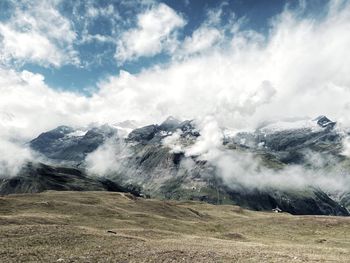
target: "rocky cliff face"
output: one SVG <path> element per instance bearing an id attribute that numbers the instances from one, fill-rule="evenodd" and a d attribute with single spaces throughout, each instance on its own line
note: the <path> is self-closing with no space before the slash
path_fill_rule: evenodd
<path id="1" fill-rule="evenodd" d="M 67 126 L 60 126 L 50 131 L 41 134 L 30 142 L 30 147 L 34 150 L 42 154 L 48 158 L 59 161 L 80 162 L 84 160 L 87 154 L 94 151 L 108 139 L 114 136 L 117 137 L 117 130 L 109 125 L 104 125 L 99 127 L 95 127 L 91 129 L 76 130 Z"/>
<path id="2" fill-rule="evenodd" d="M 349 207 L 349 193 L 341 193 L 342 199 L 339 193 L 332 194 L 312 185 L 306 185 L 301 189 L 296 189 L 285 187 L 248 187 L 237 181 L 232 181 L 229 185 L 219 174 L 218 167 L 213 163 L 193 155 L 189 155 L 183 149 L 194 144 L 202 136 L 193 121 L 179 121 L 171 117 L 162 123 L 150 125 L 132 130 L 125 138 L 118 136 L 118 129 L 111 126 L 103 126 L 81 131 L 63 126 L 43 134 L 30 142 L 31 148 L 42 154 L 53 161 L 68 163 L 76 168 L 84 169 L 86 156 L 111 140 L 118 141 L 123 147 L 113 153 L 115 157 L 116 168 L 104 174 L 94 174 L 112 182 L 126 186 L 131 185 L 137 186 L 144 195 L 164 199 L 199 200 L 217 204 L 236 204 L 255 210 L 270 210 L 277 207 L 285 211 L 295 214 L 316 214 L 349 215 L 345 207 Z M 261 167 L 272 170 L 281 170 L 295 164 L 314 169 L 314 165 L 309 159 L 310 152 L 316 152 L 321 155 L 330 156 L 339 163 L 344 162 L 344 157 L 340 154 L 344 132 L 336 129 L 336 123 L 331 121 L 326 116 L 321 116 L 313 120 L 293 121 L 272 123 L 263 125 L 253 132 L 243 132 L 233 135 L 227 135 L 223 137 L 222 148 L 229 153 L 242 154 L 250 154 L 259 160 Z M 181 148 L 175 149 L 164 143 L 165 139 L 172 137 Z M 55 187 L 47 183 L 40 189 L 50 189 Z M 38 180 L 42 180 L 46 176 L 41 174 Z M 69 174 L 62 178 L 69 178 Z M 87 184 L 86 189 L 90 189 Z"/>

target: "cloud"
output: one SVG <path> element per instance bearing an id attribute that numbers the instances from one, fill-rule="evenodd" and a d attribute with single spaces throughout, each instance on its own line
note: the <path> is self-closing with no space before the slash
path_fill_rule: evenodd
<path id="1" fill-rule="evenodd" d="M 107 104 L 111 101 L 119 106 L 119 113 L 139 120 L 144 115 L 147 120 L 160 120 L 166 116 L 173 115 L 189 118 L 196 118 L 213 114 L 223 125 L 238 128 L 254 127 L 257 123 L 267 118 L 305 116 L 314 117 L 322 113 L 340 121 L 346 121 L 350 79 L 347 69 L 350 67 L 347 49 L 350 43 L 350 38 L 347 33 L 350 21 L 350 8 L 347 4 L 343 9 L 336 12 L 329 12 L 327 16 L 318 20 L 311 18 L 302 18 L 288 9 L 274 19 L 268 37 L 251 30 L 238 30 L 230 37 L 226 37 L 225 43 L 219 48 L 213 48 L 202 54 L 179 60 L 173 60 L 168 64 L 147 69 L 139 74 L 133 75 L 124 72 L 100 84 L 100 90 L 95 98 L 108 97 Z"/>
<path id="2" fill-rule="evenodd" d="M 114 6 L 111 4 L 110 4 L 105 7 L 100 7 L 98 8 L 90 4 L 87 9 L 87 12 L 86 12 L 89 17 L 94 18 L 101 16 L 112 16 L 116 14 L 116 13 L 118 14 L 117 10 L 115 10 Z"/>
<path id="3" fill-rule="evenodd" d="M 350 140 L 349 136 L 348 136 L 344 138 L 343 143 L 343 149 L 342 154 L 347 157 L 350 157 Z"/>
<path id="4" fill-rule="evenodd" d="M 227 4 L 227 2 L 223 2 L 216 8 L 208 9 L 206 14 L 206 18 L 200 26 L 194 30 L 190 36 L 186 36 L 183 42 L 180 46 L 177 51 L 177 55 L 181 56 L 185 56 L 195 54 L 206 51 L 215 47 L 220 44 L 225 38 L 225 32 L 228 27 L 233 26 L 229 20 L 225 26 L 222 25 L 222 21 L 223 9 Z"/>
<path id="5" fill-rule="evenodd" d="M 201 133 L 201 135 L 197 140 L 195 144 L 186 149 L 186 156 L 196 156 L 198 155 L 205 159 L 206 158 L 211 159 L 208 155 L 216 155 L 216 150 L 222 148 L 223 136 L 222 130 L 221 130 L 217 121 L 213 117 L 209 116 L 202 120 L 201 120 L 198 127 Z"/>
<path id="6" fill-rule="evenodd" d="M 212 47 L 219 41 L 223 38 L 223 36 L 221 32 L 215 28 L 205 27 L 201 27 L 197 29 L 197 30 L 193 32 L 192 36 L 188 37 L 185 38 L 182 48 L 182 53 L 187 54 L 191 54 L 201 52 L 207 50 Z"/>
<path id="7" fill-rule="evenodd" d="M 0 58 L 0 62 L 6 64 L 12 63 L 21 64 L 30 62 L 39 64 L 46 67 L 50 66 L 59 67 L 64 64 L 79 64 L 79 59 L 73 45 L 76 38 L 76 34 L 73 30 L 70 21 L 59 13 L 57 5 L 58 1 L 52 1 L 46 0 L 33 3 L 27 2 L 15 2 L 15 10 L 9 20 L 0 23 L 0 47 L 2 51 Z"/>
<path id="8" fill-rule="evenodd" d="M 165 4 L 161 3 L 142 13 L 137 16 L 137 27 L 126 31 L 121 36 L 117 44 L 117 48 L 115 56 L 119 63 L 135 60 L 141 57 L 150 57 L 165 51 L 172 51 L 177 44 L 176 30 L 184 26 L 186 22 L 177 12 Z"/>
<path id="9" fill-rule="evenodd" d="M 85 125 L 91 122 L 110 123 L 131 119 L 144 124 L 160 122 L 170 115 L 183 119 L 193 119 L 204 120 L 208 116 L 216 120 L 220 127 L 224 126 L 234 129 L 243 129 L 254 128 L 263 120 L 291 117 L 306 116 L 314 117 L 323 114 L 346 125 L 350 125 L 349 108 L 350 76 L 348 72 L 350 61 L 348 49 L 350 45 L 350 37 L 348 30 L 350 23 L 350 3 L 339 9 L 331 8 L 326 16 L 318 19 L 304 18 L 287 9 L 272 21 L 269 36 L 264 36 L 252 30 L 244 30 L 235 24 L 229 24 L 235 30 L 233 35 L 225 35 L 224 42 L 199 54 L 179 59 L 174 58 L 169 63 L 148 68 L 137 74 L 121 71 L 118 75 L 109 77 L 99 83 L 97 91 L 89 97 L 69 92 L 61 92 L 53 89 L 47 85 L 42 75 L 24 71 L 0 67 L 0 133 L 3 138 L 23 140 L 28 140 L 41 132 L 63 124 L 76 126 Z M 67 33 L 69 44 L 74 38 L 74 34 L 70 34 L 70 26 L 64 19 L 51 22 L 60 30 L 51 32 L 41 16 L 43 6 L 29 8 L 29 13 L 18 10 L 10 24 L 2 24 L 6 29 L 17 30 L 15 21 L 30 20 L 29 32 L 41 33 L 44 29 L 48 32 L 46 37 L 50 42 Z M 167 6 L 159 4 L 138 16 L 139 27 L 129 32 L 148 29 L 147 24 L 159 19 L 165 19 L 160 27 L 156 27 L 155 36 L 159 36 L 158 32 L 169 32 L 165 39 L 157 37 L 161 44 L 161 49 L 175 26 L 183 23 L 183 19 Z M 54 63 L 55 59 L 39 54 L 37 60 L 43 63 Z M 140 55 L 131 44 L 131 57 Z M 57 13 L 48 7 L 49 12 L 54 18 Z M 38 9 L 39 16 L 34 19 L 32 13 Z M 17 16 L 23 12 L 23 18 Z M 16 46 L 20 50 L 20 41 Z M 30 49 L 37 47 L 24 47 Z"/>
<path id="10" fill-rule="evenodd" d="M 234 128 L 248 128 L 267 118 L 306 116 L 314 117 L 322 113 L 328 115 L 332 118 L 347 123 L 350 78 L 347 71 L 350 67 L 347 50 L 350 43 L 350 37 L 346 34 L 350 19 L 349 4 L 346 7 L 336 13 L 331 13 L 320 21 L 305 18 L 301 19 L 288 10 L 275 19 L 272 25 L 270 36 L 266 38 L 253 31 L 238 30 L 231 38 L 226 37 L 225 44 L 219 49 L 209 49 L 205 53 L 179 60 L 172 60 L 169 64 L 152 67 L 134 75 L 124 71 L 99 83 L 97 92 L 89 98 L 76 94 L 55 91 L 46 85 L 43 77 L 34 74 L 25 81 L 21 72 L 1 70 L 2 77 L 0 81 L 1 88 L 0 109 L 14 115 L 22 120 L 23 126 L 38 131 L 36 124 L 31 128 L 31 122 L 36 114 L 43 117 L 43 123 L 48 122 L 39 128 L 51 127 L 55 124 L 71 123 L 78 119 L 78 123 L 90 121 L 111 122 L 132 119 L 144 123 L 159 122 L 171 114 L 184 119 L 202 118 L 208 115 L 214 116 L 222 126 L 230 126 Z M 25 103 L 17 99 L 23 97 Z"/>
<path id="11" fill-rule="evenodd" d="M 89 154 L 86 158 L 86 167 L 89 172 L 100 176 L 109 174 L 118 171 L 122 166 L 123 160 L 129 156 L 131 152 L 129 150 L 122 140 L 118 140 L 117 138 L 112 138 L 107 141 L 93 152 Z"/>
<path id="12" fill-rule="evenodd" d="M 305 187 L 315 187 L 327 192 L 336 193 L 343 191 L 348 191 L 350 184 L 349 176 L 348 173 L 342 173 L 337 164 L 334 164 L 333 170 L 327 172 L 323 169 L 307 169 L 299 165 L 290 165 L 279 170 L 275 170 L 267 168 L 262 165 L 260 160 L 251 154 L 243 153 L 239 153 L 232 151 L 219 151 L 213 159 L 205 159 L 217 168 L 218 176 L 221 176 L 226 184 L 232 187 L 243 187 L 251 189 L 269 189 L 273 188 L 280 189 L 305 189 Z"/>
<path id="13" fill-rule="evenodd" d="M 15 176 L 27 162 L 33 160 L 33 156 L 30 150 L 22 145 L 17 144 L 9 141 L 0 137 L 0 178 L 5 176 L 7 177 L 11 176 Z"/>
<path id="14" fill-rule="evenodd" d="M 126 19 L 121 15 L 118 8 L 112 3 L 105 5 L 101 5 L 101 3 L 94 1 L 76 1 L 72 3 L 72 13 L 71 18 L 74 25 L 78 32 L 78 40 L 74 43 L 77 45 L 91 44 L 92 42 L 101 43 L 109 43 L 114 45 L 116 41 L 116 36 L 124 25 Z M 101 29 L 96 31 L 96 28 Z"/>
<path id="15" fill-rule="evenodd" d="M 0 110 L 2 118 L 0 118 L 0 135 L 11 139 L 21 140 L 25 140 L 37 135 L 41 132 L 49 128 L 54 128 L 59 123 L 63 123 L 79 125 L 86 122 L 81 120 L 83 112 L 89 108 L 89 103 L 87 98 L 73 93 L 56 91 L 47 86 L 44 82 L 44 77 L 39 74 L 34 74 L 28 71 L 18 72 L 14 70 L 5 69 L 0 67 Z"/>

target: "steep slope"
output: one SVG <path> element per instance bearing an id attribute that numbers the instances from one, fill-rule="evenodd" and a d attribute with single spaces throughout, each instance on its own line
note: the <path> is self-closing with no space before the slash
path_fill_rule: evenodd
<path id="1" fill-rule="evenodd" d="M 267 153 L 272 154 L 284 163 L 289 164 L 293 163 L 302 164 L 306 162 L 306 157 L 310 151 L 327 154 L 334 156 L 338 155 L 340 153 L 342 145 L 342 140 L 344 136 L 342 131 L 335 129 L 336 122 L 330 120 L 324 116 L 320 116 L 313 120 L 289 121 L 280 122 L 263 125 L 255 131 L 250 133 L 246 132 L 239 133 L 232 137 L 225 138 L 225 144 L 233 144 Z"/>
<path id="2" fill-rule="evenodd" d="M 306 186 L 300 190 L 277 189 L 272 187 L 263 189 L 248 188 L 237 183 L 230 186 L 226 185 L 217 174 L 216 167 L 210 163 L 199 159 L 195 156 L 187 156 L 182 152 L 175 152 L 162 144 L 162 140 L 175 131 L 182 131 L 179 139 L 182 145 L 189 145 L 194 143 L 200 134 L 190 122 L 186 124 L 186 129 L 178 122 L 169 129 L 161 128 L 167 125 L 153 125 L 140 128 L 129 134 L 128 141 L 130 145 L 129 149 L 132 153 L 122 161 L 118 173 L 119 178 L 129 183 L 141 185 L 145 194 L 159 198 L 183 200 L 199 200 L 217 204 L 223 203 L 232 204 L 237 204 L 246 208 L 257 210 L 270 210 L 277 207 L 293 214 L 315 214 L 348 215 L 348 211 L 341 205 L 329 197 L 322 189 Z M 268 157 L 268 164 L 275 168 L 286 165 L 275 158 Z M 267 158 L 265 152 L 260 152 L 262 159 Z M 108 177 L 113 179 L 113 173 Z"/>
<path id="3" fill-rule="evenodd" d="M 42 192 L 47 190 L 68 191 L 109 191 L 128 192 L 130 191 L 137 195 L 139 194 L 134 189 L 123 187 L 112 181 L 102 178 L 89 177 L 80 170 L 72 168 L 60 167 L 56 167 L 40 164 L 29 163 L 25 166 L 24 166 L 18 175 L 14 177 L 4 178 L 0 178 L 0 195 L 23 193 L 33 193 Z"/>
<path id="4" fill-rule="evenodd" d="M 48 158 L 60 161 L 80 162 L 84 160 L 87 154 L 94 151 L 108 139 L 114 136 L 117 136 L 117 130 L 111 126 L 103 125 L 104 126 L 97 127 L 87 130 L 76 130 L 67 126 L 60 126 L 50 131 L 41 134 L 30 142 L 30 147 L 34 150 L 44 155 Z"/>
<path id="5" fill-rule="evenodd" d="M 191 200 L 199 200 L 217 204 L 236 204 L 255 210 L 270 210 L 277 207 L 293 214 L 314 214 L 349 215 L 348 211 L 341 205 L 348 202 L 338 202 L 321 189 L 307 184 L 301 189 L 295 189 L 271 187 L 250 187 L 242 185 L 239 181 L 234 181 L 228 184 L 223 181 L 215 164 L 205 161 L 198 156 L 186 154 L 183 149 L 194 144 L 201 136 L 193 121 L 179 121 L 174 118 L 170 117 L 161 124 L 150 125 L 132 130 L 125 139 L 119 137 L 117 131 L 106 127 L 98 132 L 83 135 L 75 137 L 70 135 L 75 132 L 68 128 L 50 131 L 41 135 L 31 142 L 32 147 L 52 159 L 68 161 L 74 161 L 82 167 L 85 165 L 84 158 L 92 149 L 96 149 L 109 139 L 117 141 L 123 146 L 109 154 L 108 157 L 115 155 L 116 168 L 103 175 L 110 180 L 122 185 L 137 185 L 144 195 L 162 199 Z M 225 151 L 237 154 L 252 154 L 259 161 L 259 165 L 268 169 L 281 171 L 291 163 L 313 167 L 312 163 L 304 157 L 312 151 L 327 155 L 332 155 L 332 158 L 342 158 L 339 154 L 343 135 L 335 127 L 335 123 L 322 116 L 314 120 L 285 123 L 274 123 L 262 126 L 253 133 L 239 133 L 233 136 L 225 136 L 223 142 Z M 174 137 L 179 148 L 175 150 L 164 143 L 170 136 Z"/>

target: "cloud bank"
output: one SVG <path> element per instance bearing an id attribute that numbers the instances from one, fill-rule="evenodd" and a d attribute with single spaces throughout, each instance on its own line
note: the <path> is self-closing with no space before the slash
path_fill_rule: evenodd
<path id="1" fill-rule="evenodd" d="M 182 118 L 203 118 L 208 115 L 214 116 L 221 125 L 237 128 L 254 127 L 258 122 L 270 117 L 316 116 L 325 114 L 338 121 L 348 124 L 350 76 L 348 70 L 350 63 L 348 48 L 350 41 L 348 30 L 350 22 L 350 5 L 346 4 L 342 9 L 330 4 L 326 17 L 316 19 L 300 17 L 297 13 L 286 10 L 272 21 L 269 35 L 265 37 L 255 31 L 239 29 L 240 21 L 231 21 L 229 27 L 235 32 L 231 35 L 222 32 L 222 24 L 204 24 L 190 37 L 180 44 L 179 50 L 189 50 L 187 57 L 181 57 L 166 64 L 154 66 L 134 75 L 123 71 L 100 82 L 97 91 L 90 97 L 72 93 L 56 91 L 46 85 L 43 76 L 35 74 L 2 68 L 0 111 L 15 115 L 12 125 L 22 125 L 27 134 L 38 132 L 37 126 L 44 129 L 63 123 L 112 122 L 132 119 L 147 123 L 160 121 L 170 115 Z M 180 16 L 163 4 L 140 15 L 138 28 L 131 30 L 144 30 L 156 18 L 164 22 L 167 29 L 162 30 L 150 43 L 149 49 L 152 54 L 159 49 L 159 41 L 184 22 Z M 214 31 L 223 39 L 216 44 L 209 39 L 201 40 L 200 33 L 204 30 Z M 130 56 L 141 55 L 137 49 L 137 42 L 128 37 L 136 45 L 128 45 Z M 188 44 L 195 39 L 206 48 L 195 46 L 189 49 Z M 69 29 L 69 25 L 62 22 L 61 28 Z M 65 33 L 73 42 L 74 34 Z M 33 126 L 33 119 L 37 120 Z"/>

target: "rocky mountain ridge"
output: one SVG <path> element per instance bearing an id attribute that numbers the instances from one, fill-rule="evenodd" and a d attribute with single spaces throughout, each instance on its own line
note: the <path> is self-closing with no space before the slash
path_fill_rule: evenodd
<path id="1" fill-rule="evenodd" d="M 125 137 L 120 135 L 117 128 L 108 125 L 82 130 L 77 130 L 66 126 L 62 126 L 42 134 L 30 142 L 31 148 L 55 164 L 64 165 L 80 170 L 83 174 L 90 173 L 85 157 L 108 144 L 118 143 L 119 147 L 113 154 L 117 167 L 102 174 L 92 174 L 92 178 L 102 178 L 123 187 L 132 185 L 144 195 L 162 199 L 197 200 L 218 204 L 236 204 L 255 210 L 270 210 L 277 207 L 285 211 L 295 214 L 317 214 L 348 215 L 350 195 L 345 192 L 341 194 L 342 198 L 336 199 L 328 192 L 312 185 L 306 185 L 302 189 L 282 188 L 274 186 L 261 188 L 242 185 L 238 180 L 229 185 L 220 175 L 220 167 L 209 161 L 194 155 L 189 155 L 183 150 L 175 150 L 164 143 L 164 138 L 174 138 L 178 144 L 184 148 L 194 145 L 201 136 L 201 132 L 196 126 L 195 120 L 180 121 L 170 117 L 161 124 L 154 124 L 134 129 Z M 223 136 L 222 148 L 229 153 L 254 155 L 259 161 L 259 166 L 275 171 L 280 170 L 283 176 L 283 169 L 292 165 L 302 165 L 312 169 L 314 164 L 307 159 L 311 151 L 332 158 L 338 162 L 347 164 L 347 159 L 341 155 L 342 140 L 344 136 L 342 132 L 336 129 L 336 124 L 323 115 L 313 120 L 307 120 L 299 123 L 293 122 L 275 123 L 262 126 L 252 132 L 241 132 L 234 135 Z M 51 189 L 49 185 L 38 190 Z M 2 194 L 11 192 L 2 190 Z"/>

